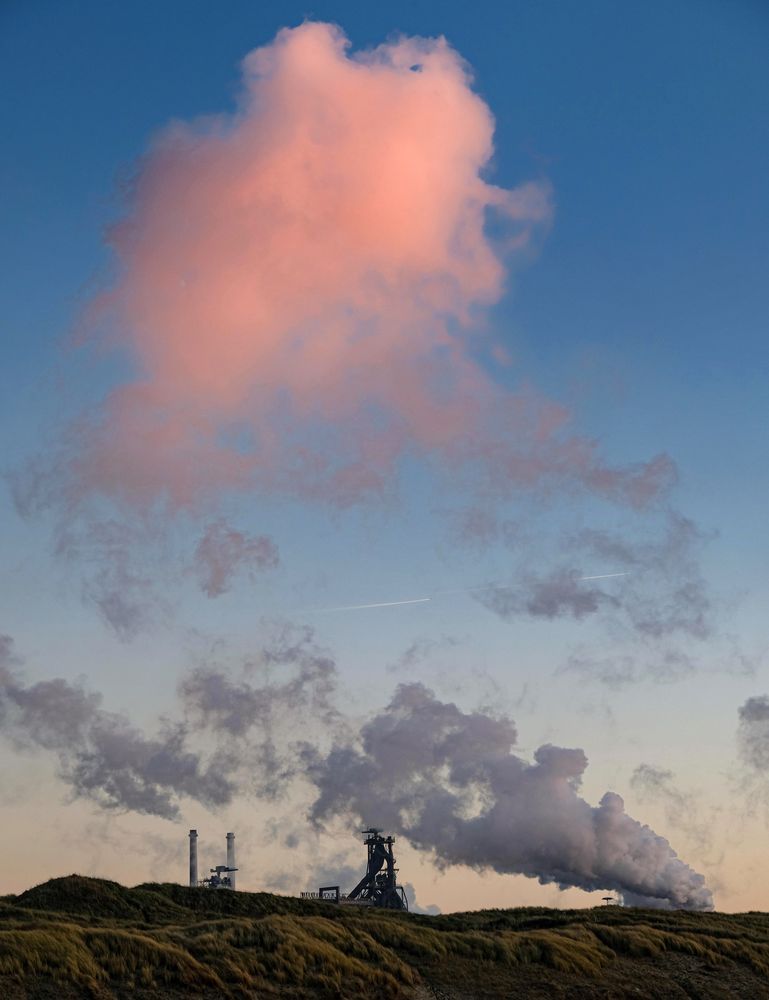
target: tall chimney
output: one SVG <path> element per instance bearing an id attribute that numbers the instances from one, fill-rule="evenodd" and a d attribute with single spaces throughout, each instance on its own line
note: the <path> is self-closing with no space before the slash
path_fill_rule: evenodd
<path id="1" fill-rule="evenodd" d="M 192 828 L 189 832 L 189 885 L 192 887 L 197 887 L 198 883 L 197 843 L 198 831 Z"/>
<path id="2" fill-rule="evenodd" d="M 227 848 L 227 859 L 226 864 L 229 869 L 235 869 L 235 834 L 232 832 L 228 832 L 226 836 Z M 236 888 L 234 871 L 230 871 L 228 874 L 230 879 L 231 888 L 234 890 Z"/>

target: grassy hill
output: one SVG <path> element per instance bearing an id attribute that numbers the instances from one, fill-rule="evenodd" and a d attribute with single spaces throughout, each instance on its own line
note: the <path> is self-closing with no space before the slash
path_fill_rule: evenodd
<path id="1" fill-rule="evenodd" d="M 769 915 L 758 913 L 733 915 L 612 908 L 567 911 L 538 908 L 491 910 L 434 917 L 340 907 L 331 904 L 258 893 L 195 890 L 172 884 L 147 884 L 128 889 L 114 882 L 73 876 L 48 881 L 17 896 L 0 897 L 0 996 L 9 1000 L 92 998 L 254 998 L 374 1000 L 487 1000 L 500 997 L 533 998 L 634 997 L 769 998 Z"/>

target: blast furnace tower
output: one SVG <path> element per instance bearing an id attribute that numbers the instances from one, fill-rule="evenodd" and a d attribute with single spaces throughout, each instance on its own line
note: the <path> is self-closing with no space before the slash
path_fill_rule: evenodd
<path id="1" fill-rule="evenodd" d="M 367 871 L 360 881 L 347 895 L 347 900 L 368 902 L 372 905 L 391 909 L 408 910 L 408 903 L 403 888 L 397 884 L 397 871 L 393 850 L 394 838 L 390 836 L 384 837 L 376 827 L 361 831 L 367 836 L 364 842 L 368 850 Z"/>

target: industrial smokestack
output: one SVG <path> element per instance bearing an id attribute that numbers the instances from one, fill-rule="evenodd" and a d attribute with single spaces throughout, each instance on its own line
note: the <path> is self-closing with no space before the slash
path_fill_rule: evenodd
<path id="1" fill-rule="evenodd" d="M 228 832 L 226 836 L 227 848 L 227 852 L 226 863 L 229 870 L 228 874 L 230 879 L 230 884 L 233 891 L 236 887 L 235 872 L 236 865 L 235 860 L 235 836 L 233 832 Z"/>
<path id="2" fill-rule="evenodd" d="M 189 883 L 191 887 L 197 887 L 198 883 L 197 843 L 198 834 L 196 829 L 189 830 L 189 839 L 190 843 L 189 850 Z"/>

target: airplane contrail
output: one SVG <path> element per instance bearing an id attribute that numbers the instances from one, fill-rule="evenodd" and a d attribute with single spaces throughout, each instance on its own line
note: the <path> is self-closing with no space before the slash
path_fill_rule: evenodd
<path id="1" fill-rule="evenodd" d="M 316 609 L 321 613 L 325 613 L 366 609 L 407 605 L 429 602 L 433 599 L 430 597 L 423 597 L 423 598 L 385 602 L 381 602 L 321 609 Z"/>
<path id="2" fill-rule="evenodd" d="M 492 586 L 495 584 L 484 584 L 471 587 L 437 591 L 431 596 L 414 599 L 380 602 L 315 609 L 308 609 L 313 613 L 329 613 L 410 605 L 432 602 L 434 597 L 451 594 L 466 593 L 481 590 L 488 586 Z M 581 581 L 586 581 L 622 577 L 630 575 L 626 572 L 601 574 L 577 577 Z"/>

